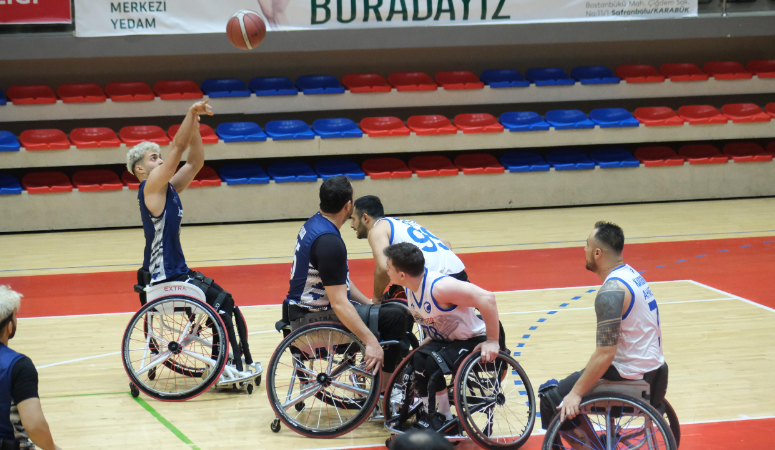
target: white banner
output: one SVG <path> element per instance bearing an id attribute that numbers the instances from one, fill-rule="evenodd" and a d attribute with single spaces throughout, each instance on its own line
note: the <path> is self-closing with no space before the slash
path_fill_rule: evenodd
<path id="1" fill-rule="evenodd" d="M 227 21 L 237 11 L 243 9 L 255 11 L 265 18 L 267 30 L 370 28 L 487 24 L 680 18 L 696 16 L 698 0 L 178 0 L 142 1 L 75 0 L 76 37 L 152 34 L 225 33 Z"/>

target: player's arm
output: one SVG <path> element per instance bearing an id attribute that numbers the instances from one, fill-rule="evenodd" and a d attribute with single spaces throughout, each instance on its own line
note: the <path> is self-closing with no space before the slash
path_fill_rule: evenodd
<path id="1" fill-rule="evenodd" d="M 373 304 L 372 300 L 360 291 L 350 278 L 350 298 L 355 301 L 362 304 Z"/>
<path id="2" fill-rule="evenodd" d="M 374 303 L 380 303 L 383 294 L 390 281 L 387 271 L 387 258 L 384 254 L 384 249 L 390 245 L 390 224 L 383 220 L 375 225 L 369 233 L 368 237 L 368 241 L 372 251 L 375 265 L 374 280 L 373 299 Z"/>
<path id="3" fill-rule="evenodd" d="M 199 128 L 198 122 L 192 133 L 187 161 L 177 172 L 172 178 L 170 182 L 179 193 L 183 191 L 187 188 L 204 165 L 205 158 L 204 153 L 204 147 Z"/>
<path id="4" fill-rule="evenodd" d="M 437 236 L 437 237 L 441 242 L 443 245 L 449 249 L 453 248 L 452 247 L 450 241 L 447 240 L 443 238 Z"/>
<path id="5" fill-rule="evenodd" d="M 29 437 L 36 446 L 44 450 L 61 450 L 54 443 L 48 424 L 44 416 L 39 398 L 35 397 L 24 400 L 17 405 L 23 427 L 24 427 Z"/>
<path id="6" fill-rule="evenodd" d="M 587 365 L 584 372 L 563 402 L 561 421 L 566 416 L 573 419 L 579 412 L 578 407 L 582 397 L 605 373 L 611 365 L 615 356 L 621 332 L 622 314 L 627 300 L 632 301 L 631 295 L 622 283 L 616 280 L 609 280 L 602 287 L 595 298 L 595 308 L 597 319 L 596 348 Z"/>

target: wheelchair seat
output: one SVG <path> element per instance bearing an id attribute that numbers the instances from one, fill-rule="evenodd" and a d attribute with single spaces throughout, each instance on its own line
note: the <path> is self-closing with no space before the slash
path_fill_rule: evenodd
<path id="1" fill-rule="evenodd" d="M 206 298 L 204 292 L 199 288 L 191 284 L 184 282 L 176 281 L 174 282 L 166 282 L 151 286 L 147 286 L 143 289 L 145 293 L 147 301 L 152 301 L 165 296 L 174 295 L 177 297 L 189 297 L 206 303 Z"/>
<path id="2" fill-rule="evenodd" d="M 586 395 L 605 393 L 613 393 L 622 394 L 648 401 L 650 401 L 650 392 L 651 388 L 648 382 L 644 380 L 620 381 L 599 380 L 587 391 Z"/>

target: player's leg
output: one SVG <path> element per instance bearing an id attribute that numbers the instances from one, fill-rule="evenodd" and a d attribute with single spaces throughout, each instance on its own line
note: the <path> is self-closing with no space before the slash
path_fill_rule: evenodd
<path id="1" fill-rule="evenodd" d="M 411 327 L 414 321 L 411 315 L 403 307 L 387 305 L 383 305 L 379 310 L 378 323 L 378 330 L 382 341 L 401 341 L 406 339 L 407 332 Z M 405 349 L 400 345 L 391 345 L 384 350 L 383 373 L 381 379 L 381 391 L 383 393 L 393 372 L 405 355 Z"/>

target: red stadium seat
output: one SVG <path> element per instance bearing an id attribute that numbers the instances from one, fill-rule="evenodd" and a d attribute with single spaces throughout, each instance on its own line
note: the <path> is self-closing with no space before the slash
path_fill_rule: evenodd
<path id="1" fill-rule="evenodd" d="M 759 106 L 751 103 L 743 103 L 741 104 L 732 104 L 724 105 L 721 110 L 721 113 L 731 119 L 733 123 L 769 122 L 771 120 L 771 116 L 763 111 Z"/>
<path id="2" fill-rule="evenodd" d="M 170 140 L 162 128 L 155 126 L 128 126 L 123 128 L 119 132 L 119 136 L 122 142 L 128 146 L 133 146 L 138 144 L 143 141 L 148 141 L 156 143 L 160 145 L 168 145 Z"/>
<path id="3" fill-rule="evenodd" d="M 642 107 L 635 110 L 633 116 L 647 127 L 654 126 L 679 126 L 684 124 L 685 120 L 677 115 L 671 108 L 665 107 Z"/>
<path id="4" fill-rule="evenodd" d="M 68 177 L 64 173 L 58 172 L 38 172 L 25 175 L 22 179 L 22 185 L 30 194 L 49 193 L 71 192 L 73 187 Z"/>
<path id="5" fill-rule="evenodd" d="M 477 114 L 463 114 L 457 115 L 454 119 L 454 125 L 465 133 L 499 133 L 504 131 L 504 127 L 499 122 L 497 118 L 489 114 L 483 113 Z"/>
<path id="6" fill-rule="evenodd" d="M 76 188 L 80 191 L 86 192 L 91 191 L 119 191 L 123 189 L 123 184 L 116 173 L 109 170 L 86 170 L 76 172 L 73 176 L 72 181 Z"/>
<path id="7" fill-rule="evenodd" d="M 219 142 L 219 138 L 211 127 L 205 124 L 199 124 L 200 133 L 203 143 L 208 144 L 216 144 Z M 178 125 L 174 125 L 169 128 L 167 133 L 171 141 L 175 137 L 180 127 L 179 123 Z"/>
<path id="8" fill-rule="evenodd" d="M 635 151 L 634 156 L 647 167 L 672 166 L 683 165 L 685 162 L 683 158 L 679 156 L 672 148 L 665 146 L 656 146 L 652 147 L 640 147 Z"/>
<path id="9" fill-rule="evenodd" d="M 121 142 L 116 134 L 112 129 L 103 127 L 96 127 L 94 128 L 78 128 L 71 131 L 70 138 L 73 144 L 79 149 L 90 148 L 107 148 L 120 147 Z"/>
<path id="10" fill-rule="evenodd" d="M 688 162 L 693 165 L 698 164 L 720 164 L 728 162 L 728 157 L 723 155 L 717 148 L 712 145 L 686 145 L 679 148 L 679 156 L 683 157 Z"/>
<path id="11" fill-rule="evenodd" d="M 686 120 L 690 125 L 719 124 L 726 124 L 729 119 L 718 111 L 715 107 L 708 105 L 692 105 L 688 106 L 683 106 L 678 109 L 678 115 Z"/>
<path id="12" fill-rule="evenodd" d="M 101 87 L 99 85 L 92 83 L 80 83 L 76 84 L 65 84 L 58 86 L 56 92 L 59 98 L 65 103 L 80 103 L 105 102 L 107 98 Z"/>
<path id="13" fill-rule="evenodd" d="M 167 80 L 156 82 L 153 87 L 154 92 L 163 100 L 194 99 L 203 98 L 203 93 L 197 84 L 190 80 Z"/>
<path id="14" fill-rule="evenodd" d="M 123 184 L 127 186 L 131 190 L 138 190 L 141 183 L 136 177 L 126 170 L 125 170 L 121 177 Z"/>
<path id="15" fill-rule="evenodd" d="M 463 154 L 456 157 L 454 161 L 455 165 L 466 175 L 483 174 L 493 174 L 504 173 L 505 169 L 498 161 L 495 157 L 489 154 Z"/>
<path id="16" fill-rule="evenodd" d="M 411 158 L 408 164 L 409 168 L 420 177 L 445 176 L 457 175 L 459 173 L 459 169 L 446 157 L 438 155 L 431 156 L 420 156 Z"/>
<path id="17" fill-rule="evenodd" d="M 771 141 L 767 146 L 765 151 L 769 154 L 775 156 L 775 141 Z"/>
<path id="18" fill-rule="evenodd" d="M 765 112 L 769 114 L 772 118 L 775 118 L 775 102 L 774 102 L 766 105 L 765 110 Z"/>
<path id="19" fill-rule="evenodd" d="M 376 74 L 347 74 L 342 79 L 342 84 L 353 93 L 384 92 L 388 92 L 392 91 L 392 87 L 385 79 L 382 75 Z"/>
<path id="20" fill-rule="evenodd" d="M 747 62 L 747 69 L 755 74 L 759 78 L 775 78 L 775 60 L 755 60 Z"/>
<path id="21" fill-rule="evenodd" d="M 359 127 L 370 137 L 403 136 L 408 136 L 412 133 L 406 126 L 402 120 L 396 117 L 368 117 L 361 120 Z"/>
<path id="22" fill-rule="evenodd" d="M 50 87 L 43 85 L 16 85 L 9 88 L 6 93 L 7 97 L 15 105 L 38 104 L 51 104 L 56 103 L 57 99 L 55 93 Z"/>
<path id="23" fill-rule="evenodd" d="M 63 131 L 56 129 L 38 129 L 36 130 L 29 130 L 23 131 L 19 137 L 20 144 L 28 151 L 43 150 L 63 150 L 71 148 L 71 143 L 66 135 Z"/>
<path id="24" fill-rule="evenodd" d="M 754 75 L 739 63 L 732 61 L 725 61 L 723 62 L 708 62 L 703 67 L 704 72 L 718 80 L 739 79 L 750 79 Z"/>
<path id="25" fill-rule="evenodd" d="M 421 72 L 403 72 L 399 73 L 394 73 L 388 76 L 389 83 L 399 91 L 414 91 L 437 90 L 438 86 L 428 74 Z"/>
<path id="26" fill-rule="evenodd" d="M 709 79 L 709 75 L 704 73 L 696 64 L 690 63 L 677 63 L 675 64 L 663 64 L 660 68 L 660 73 L 671 81 L 701 81 Z"/>
<path id="27" fill-rule="evenodd" d="M 444 71 L 436 74 L 435 79 L 436 83 L 440 85 L 447 90 L 476 89 L 484 89 L 484 84 L 473 72 L 467 71 Z"/>
<path id="28" fill-rule="evenodd" d="M 665 76 L 660 74 L 657 69 L 650 65 L 625 65 L 617 67 L 615 75 L 629 83 L 638 83 L 661 82 L 665 82 Z"/>
<path id="29" fill-rule="evenodd" d="M 407 120 L 407 124 L 410 130 L 415 132 L 418 135 L 431 135 L 452 134 L 456 134 L 458 129 L 445 117 L 441 115 L 422 115 L 420 116 L 412 116 Z"/>
<path id="30" fill-rule="evenodd" d="M 751 142 L 744 142 L 740 143 L 732 143 L 726 144 L 723 148 L 723 154 L 729 157 L 736 163 L 749 162 L 768 162 L 773 160 L 773 155 L 765 150 L 761 145 Z"/>
<path id="31" fill-rule="evenodd" d="M 409 178 L 412 176 L 412 172 L 403 161 L 397 158 L 375 158 L 365 160 L 362 166 L 365 173 L 373 179 L 398 178 Z"/>
<path id="32" fill-rule="evenodd" d="M 194 179 L 188 187 L 203 187 L 220 186 L 222 181 L 214 169 L 205 165 L 197 174 Z"/>
<path id="33" fill-rule="evenodd" d="M 105 91 L 108 97 L 113 101 L 152 101 L 157 97 L 146 83 L 140 82 L 114 82 L 107 85 L 106 84 Z"/>

